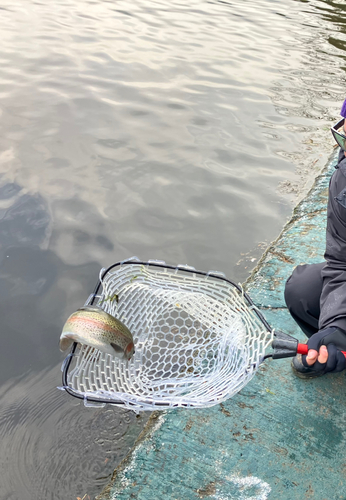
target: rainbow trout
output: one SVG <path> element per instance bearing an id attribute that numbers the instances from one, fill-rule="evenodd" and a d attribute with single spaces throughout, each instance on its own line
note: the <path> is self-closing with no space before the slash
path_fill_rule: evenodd
<path id="1" fill-rule="evenodd" d="M 134 353 L 134 347 L 133 336 L 127 327 L 119 320 L 107 313 L 98 306 L 84 306 L 76 311 L 67 319 L 60 337 L 60 350 L 64 351 L 70 347 L 73 342 L 78 342 L 95 348 L 116 357 L 130 360 Z"/>

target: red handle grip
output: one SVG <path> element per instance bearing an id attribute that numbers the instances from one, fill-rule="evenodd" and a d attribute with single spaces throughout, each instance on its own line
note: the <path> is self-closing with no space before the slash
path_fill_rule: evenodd
<path id="1" fill-rule="evenodd" d="M 297 350 L 297 354 L 307 355 L 308 351 L 308 345 L 306 344 L 299 344 L 298 342 Z M 346 356 L 346 352 L 344 351 L 341 352 L 344 354 L 345 358 Z"/>

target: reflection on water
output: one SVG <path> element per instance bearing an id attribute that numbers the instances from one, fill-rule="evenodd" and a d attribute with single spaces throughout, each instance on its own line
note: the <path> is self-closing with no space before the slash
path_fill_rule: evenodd
<path id="1" fill-rule="evenodd" d="M 60 383 L 58 339 L 65 319 L 84 302 L 96 283 L 100 268 L 136 254 L 143 259 L 158 258 L 172 264 L 187 263 L 203 270 L 215 269 L 238 281 L 244 281 L 266 244 L 276 237 L 291 210 L 291 202 L 307 188 L 331 152 L 330 124 L 337 118 L 345 92 L 346 6 L 341 1 L 305 0 L 192 1 L 186 3 L 157 0 L 120 1 L 68 0 L 47 3 L 36 0 L 3 0 L 0 9 L 0 305 L 2 341 L 0 371 L 0 463 L 2 474 L 0 497 L 9 500 L 73 499 L 96 496 L 147 420 L 117 409 L 90 410 L 55 389 Z"/>

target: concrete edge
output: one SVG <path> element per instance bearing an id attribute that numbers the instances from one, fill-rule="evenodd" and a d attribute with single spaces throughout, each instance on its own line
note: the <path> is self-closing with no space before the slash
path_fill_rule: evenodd
<path id="1" fill-rule="evenodd" d="M 134 444 L 126 456 L 118 465 L 115 469 L 109 482 L 95 499 L 96 500 L 111 500 L 111 491 L 115 482 L 120 474 L 128 467 L 133 458 L 133 455 L 136 449 L 147 439 L 154 433 L 157 428 L 161 426 L 163 422 L 160 422 L 159 419 L 165 415 L 165 411 L 153 411 L 150 416 L 148 421 L 143 429 L 137 438 Z"/>
<path id="2" fill-rule="evenodd" d="M 305 198 L 301 199 L 293 209 L 292 214 L 288 221 L 286 222 L 278 236 L 271 242 L 263 253 L 258 262 L 247 279 L 244 281 L 243 286 L 245 290 L 252 282 L 263 266 L 265 261 L 270 253 L 274 251 L 278 243 L 291 226 L 301 217 L 301 208 L 307 198 L 311 197 L 312 193 L 315 191 L 317 183 L 321 180 L 325 178 L 325 174 L 330 168 L 336 154 L 336 149 L 329 156 L 325 166 L 324 166 L 316 177 L 311 187 L 304 197 Z"/>

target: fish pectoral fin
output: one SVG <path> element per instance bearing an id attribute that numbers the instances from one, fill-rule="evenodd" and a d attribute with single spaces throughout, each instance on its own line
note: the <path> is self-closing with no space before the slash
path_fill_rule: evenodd
<path id="1" fill-rule="evenodd" d="M 122 348 L 118 345 L 114 343 L 111 342 L 110 344 L 116 352 L 117 353 L 122 353 L 124 352 L 123 348 Z"/>
<path id="2" fill-rule="evenodd" d="M 66 351 L 75 341 L 73 337 L 71 336 L 66 335 L 66 336 L 60 338 L 59 347 L 61 351 Z"/>

